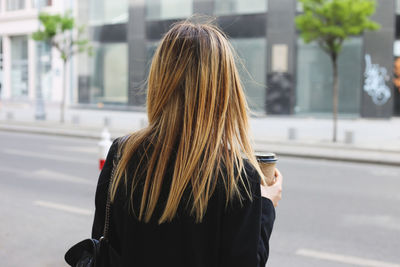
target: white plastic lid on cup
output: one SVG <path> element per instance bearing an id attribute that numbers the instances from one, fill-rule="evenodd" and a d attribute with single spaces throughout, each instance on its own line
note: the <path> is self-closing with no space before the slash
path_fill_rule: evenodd
<path id="1" fill-rule="evenodd" d="M 256 153 L 256 157 L 258 162 L 266 163 L 270 163 L 275 162 L 278 160 L 275 153 Z"/>

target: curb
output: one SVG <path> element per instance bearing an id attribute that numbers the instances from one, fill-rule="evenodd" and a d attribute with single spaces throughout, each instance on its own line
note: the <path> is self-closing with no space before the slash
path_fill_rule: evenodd
<path id="1" fill-rule="evenodd" d="M 52 129 L 48 129 L 39 127 L 35 128 L 31 127 L 20 127 L 16 128 L 12 127 L 5 127 L 2 125 L 0 125 L 0 132 L 9 132 L 26 133 L 44 135 L 49 135 L 65 137 L 72 137 L 90 139 L 100 139 L 101 137 L 101 132 L 100 128 L 97 135 L 92 132 L 88 132 L 76 130 L 69 131 L 69 130 Z M 112 138 L 116 138 L 122 135 L 124 135 L 124 133 L 115 132 L 110 134 Z"/>
<path id="2" fill-rule="evenodd" d="M 286 146 L 290 145 L 292 147 L 303 147 L 305 146 L 322 148 L 331 149 L 350 150 L 348 151 L 356 150 L 368 152 L 391 153 L 396 153 L 400 154 L 400 148 L 396 149 L 378 148 L 366 147 L 362 147 L 352 144 L 344 145 L 346 144 L 340 143 L 334 143 L 312 142 L 307 142 L 290 141 L 286 143 L 279 140 L 273 141 L 255 140 L 256 143 L 266 145 L 271 144 L 278 145 L 282 145 Z"/>
<path id="3" fill-rule="evenodd" d="M 0 126 L 0 131 L 5 132 L 9 132 L 26 133 L 44 135 L 49 135 L 67 137 L 74 137 L 90 139 L 100 139 L 100 135 L 97 135 L 89 133 L 68 132 L 63 132 L 55 130 L 35 129 L 22 129 L 4 128 Z"/>
<path id="4" fill-rule="evenodd" d="M 313 155 L 307 154 L 295 153 L 281 152 L 277 151 L 275 152 L 281 156 L 283 156 L 300 158 L 313 159 L 335 161 L 348 162 L 366 164 L 372 164 L 383 165 L 399 167 L 400 165 L 400 161 L 379 160 L 375 159 L 368 160 L 368 159 L 355 158 L 337 157 L 332 156 L 332 157 L 324 155 Z"/>

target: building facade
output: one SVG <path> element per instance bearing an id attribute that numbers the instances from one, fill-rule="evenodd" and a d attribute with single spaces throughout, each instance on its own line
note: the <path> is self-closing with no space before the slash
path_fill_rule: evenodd
<path id="1" fill-rule="evenodd" d="M 302 12 L 301 7 L 295 0 L 91 0 L 74 1 L 78 23 L 87 25 L 89 38 L 94 48 L 93 56 L 82 54 L 74 59 L 70 67 L 70 94 L 67 102 L 69 109 L 78 112 L 82 110 L 100 110 L 145 111 L 146 80 L 151 58 L 160 39 L 173 23 L 197 13 L 216 17 L 216 22 L 227 34 L 238 55 L 238 66 L 249 104 L 255 115 L 274 115 L 330 117 L 332 112 L 332 71 L 329 57 L 314 43 L 304 45 L 294 24 L 294 17 Z M 345 41 L 339 60 L 339 118 L 387 118 L 400 115 L 400 92 L 392 83 L 394 59 L 400 56 L 400 0 L 378 0 L 377 11 L 372 18 L 382 26 L 379 31 L 352 37 Z M 2 66 L 0 71 L 1 97 L 2 101 L 35 101 L 35 75 L 34 42 L 25 36 L 38 28 L 34 16 L 33 0 L 1 0 L 0 26 Z M 59 101 L 57 89 L 61 90 L 61 81 L 54 82 L 60 75 L 55 66 L 50 65 L 51 75 L 42 78 L 44 101 Z M 25 21 L 19 14 L 31 12 L 31 27 L 9 26 L 4 24 Z M 26 3 L 25 11 L 7 11 L 13 8 L 9 3 Z M 48 8 L 60 9 L 55 5 L 62 0 L 40 0 L 51 3 Z M 7 14 L 15 14 L 15 19 L 7 23 Z M 50 52 L 51 64 L 55 61 L 53 52 Z M 18 47 L 14 53 L 9 51 L 12 46 Z M 45 83 L 52 84 L 47 91 Z M 20 33 L 14 29 L 25 29 Z M 14 32 L 6 31 L 12 28 Z"/>
<path id="2" fill-rule="evenodd" d="M 228 35 L 240 58 L 240 71 L 250 106 L 255 113 L 262 114 L 321 116 L 330 116 L 332 109 L 332 72 L 329 58 L 315 43 L 305 44 L 301 40 L 293 22 L 296 15 L 301 12 L 301 6 L 294 0 L 121 0 L 111 1 L 101 0 L 81 1 L 80 9 L 91 28 L 91 38 L 96 46 L 94 58 L 83 59 L 88 65 L 79 74 L 79 104 L 95 107 L 99 105 L 117 109 L 143 109 L 145 100 L 145 82 L 150 60 L 158 41 L 173 22 L 197 14 L 216 16 L 217 22 Z M 398 115 L 399 93 L 391 81 L 393 77 L 394 50 L 397 14 L 394 0 L 379 1 L 374 18 L 382 27 L 378 32 L 368 32 L 361 36 L 354 36 L 345 41 L 342 54 L 339 59 L 339 112 L 341 117 L 359 117 L 386 118 Z"/>
<path id="3" fill-rule="evenodd" d="M 0 0 L 0 100 L 1 110 L 5 111 L 7 119 L 12 119 L 16 117 L 23 119 L 30 119 L 32 116 L 38 119 L 45 119 L 46 115 L 45 106 L 51 107 L 58 106 L 61 100 L 61 90 L 63 66 L 59 53 L 46 42 L 36 42 L 31 37 L 32 33 L 39 29 L 38 15 L 40 11 L 54 14 L 61 13 L 74 6 L 73 1 L 69 0 Z M 68 85 L 71 86 L 73 79 L 69 79 Z"/>

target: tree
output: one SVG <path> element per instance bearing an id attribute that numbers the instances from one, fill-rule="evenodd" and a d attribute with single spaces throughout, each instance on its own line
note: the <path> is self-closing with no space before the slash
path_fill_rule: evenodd
<path id="1" fill-rule="evenodd" d="M 338 73 L 338 57 L 342 49 L 343 41 L 352 36 L 360 35 L 367 30 L 377 30 L 380 26 L 368 17 L 375 13 L 376 3 L 374 0 L 299 0 L 303 6 L 304 13 L 297 16 L 295 20 L 296 25 L 301 37 L 305 43 L 316 41 L 321 49 L 328 54 L 331 60 L 333 73 L 333 142 L 337 142 L 337 124 L 338 102 L 338 84 L 339 80 Z"/>
<path id="2" fill-rule="evenodd" d="M 89 40 L 83 38 L 85 27 L 81 26 L 76 27 L 74 18 L 72 16 L 71 12 L 67 12 L 63 15 L 55 14 L 55 15 L 44 13 L 39 13 L 39 20 L 43 28 L 32 34 L 32 38 L 36 41 L 45 41 L 50 42 L 51 46 L 55 48 L 58 51 L 63 62 L 63 74 L 62 99 L 60 117 L 60 122 L 63 123 L 65 114 L 66 92 L 66 67 L 68 62 L 75 54 L 79 53 L 86 52 L 90 55 L 92 54 L 92 47 L 89 42 Z"/>

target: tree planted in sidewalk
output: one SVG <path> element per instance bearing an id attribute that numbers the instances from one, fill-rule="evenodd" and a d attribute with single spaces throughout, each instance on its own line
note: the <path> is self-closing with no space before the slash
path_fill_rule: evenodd
<path id="1" fill-rule="evenodd" d="M 320 48 L 329 55 L 332 64 L 333 78 L 333 138 L 333 142 L 337 142 L 337 125 L 339 76 L 338 75 L 338 57 L 342 49 L 343 41 L 352 36 L 356 36 L 361 34 L 367 30 L 377 30 L 380 26 L 369 17 L 374 14 L 376 9 L 376 2 L 373 0 L 299 0 L 302 4 L 304 12 L 295 18 L 295 23 L 297 28 L 300 32 L 301 37 L 305 43 L 317 42 Z"/>
<path id="2" fill-rule="evenodd" d="M 41 42 L 48 42 L 58 51 L 63 62 L 63 73 L 62 96 L 60 114 L 60 122 L 63 123 L 65 119 L 66 91 L 66 81 L 67 83 L 66 75 L 67 71 L 66 70 L 67 64 L 72 57 L 78 53 L 87 52 L 90 56 L 92 53 L 92 47 L 89 41 L 83 37 L 85 29 L 85 26 L 75 26 L 75 20 L 70 11 L 68 11 L 62 15 L 58 14 L 39 13 L 39 20 L 41 24 L 40 29 L 32 34 L 32 38 L 36 41 Z"/>

